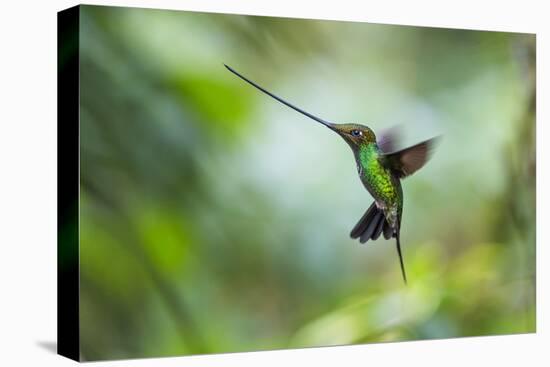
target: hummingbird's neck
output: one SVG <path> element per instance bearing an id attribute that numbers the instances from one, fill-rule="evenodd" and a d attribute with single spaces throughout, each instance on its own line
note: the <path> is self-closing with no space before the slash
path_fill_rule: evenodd
<path id="1" fill-rule="evenodd" d="M 373 155 L 377 155 L 380 151 L 378 146 L 376 142 L 366 142 L 361 144 L 354 149 L 354 152 L 357 158 L 358 157 L 368 155 L 368 156 Z"/>
<path id="2" fill-rule="evenodd" d="M 355 158 L 358 166 L 365 168 L 371 164 L 375 161 L 377 161 L 378 157 L 380 151 L 376 143 L 377 142 L 368 142 L 362 144 L 357 147 L 354 151 Z"/>

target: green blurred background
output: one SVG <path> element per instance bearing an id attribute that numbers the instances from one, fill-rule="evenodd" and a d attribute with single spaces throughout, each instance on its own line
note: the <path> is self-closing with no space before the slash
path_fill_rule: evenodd
<path id="1" fill-rule="evenodd" d="M 535 331 L 535 174 L 534 35 L 154 10 L 85 6 L 81 8 L 81 110 L 80 303 L 82 358 L 88 360 L 179 355 L 531 332 Z M 403 286 L 394 242 L 381 240 L 362 246 L 347 235 L 372 200 L 357 176 L 354 159 L 347 145 L 331 131 L 263 95 L 228 72 L 221 63 L 228 64 L 279 95 L 328 121 L 365 123 L 376 131 L 397 125 L 402 129 L 404 146 L 440 133 L 444 136 L 431 161 L 421 171 L 404 181 L 405 201 L 402 240 L 410 286 Z"/>

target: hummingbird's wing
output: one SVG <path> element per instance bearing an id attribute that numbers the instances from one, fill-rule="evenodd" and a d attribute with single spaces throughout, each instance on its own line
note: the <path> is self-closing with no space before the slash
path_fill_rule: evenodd
<path id="1" fill-rule="evenodd" d="M 429 158 L 435 142 L 437 138 L 433 138 L 415 145 L 401 150 L 389 153 L 382 153 L 379 158 L 380 162 L 386 167 L 389 167 L 400 179 L 411 175 L 422 167 L 423 167 Z"/>
<path id="2" fill-rule="evenodd" d="M 399 132 L 397 128 L 393 127 L 381 131 L 377 140 L 377 144 L 380 150 L 385 153 L 393 152 L 397 149 L 399 138 Z"/>

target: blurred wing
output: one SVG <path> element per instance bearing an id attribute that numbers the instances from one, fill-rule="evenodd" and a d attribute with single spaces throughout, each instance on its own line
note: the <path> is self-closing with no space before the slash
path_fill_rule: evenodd
<path id="1" fill-rule="evenodd" d="M 382 152 L 387 153 L 395 151 L 397 148 L 397 143 L 399 139 L 398 129 L 394 127 L 393 128 L 389 128 L 382 131 L 377 142 L 378 146 Z"/>
<path id="2" fill-rule="evenodd" d="M 399 178 L 403 178 L 413 174 L 422 167 L 423 167 L 429 158 L 435 142 L 437 138 L 433 138 L 420 143 L 408 148 L 403 149 L 395 152 L 382 154 L 379 159 L 383 165 L 390 168 Z"/>

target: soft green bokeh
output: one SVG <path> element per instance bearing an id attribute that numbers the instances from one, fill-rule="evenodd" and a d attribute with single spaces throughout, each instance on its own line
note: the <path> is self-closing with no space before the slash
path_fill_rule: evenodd
<path id="1" fill-rule="evenodd" d="M 85 6 L 81 8 L 81 113 L 80 297 L 82 358 L 89 360 L 159 356 L 530 332 L 535 331 L 535 210 L 534 35 L 503 33 L 169 11 Z M 352 154 L 344 142 L 331 131 L 268 98 L 226 71 L 224 62 L 301 107 L 331 121 L 365 123 L 377 131 L 400 124 L 406 145 L 442 133 L 444 138 L 427 166 L 404 182 L 403 250 L 410 285 L 403 286 L 394 243 L 382 240 L 362 246 L 347 235 L 372 200 L 358 179 Z"/>

